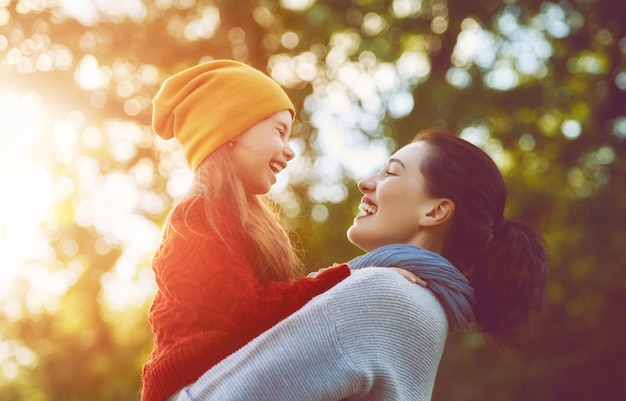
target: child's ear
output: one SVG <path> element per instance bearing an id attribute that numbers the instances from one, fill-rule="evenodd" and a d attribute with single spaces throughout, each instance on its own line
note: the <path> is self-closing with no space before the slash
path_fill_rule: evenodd
<path id="1" fill-rule="evenodd" d="M 449 199 L 445 198 L 441 198 L 433 201 L 432 207 L 426 214 L 423 220 L 423 226 L 436 226 L 444 223 L 450 220 L 454 214 L 455 210 L 455 206 L 454 202 Z"/>

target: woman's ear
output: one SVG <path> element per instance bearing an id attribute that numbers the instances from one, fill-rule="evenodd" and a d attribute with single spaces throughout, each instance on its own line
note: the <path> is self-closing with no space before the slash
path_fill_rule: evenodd
<path id="1" fill-rule="evenodd" d="M 433 201 L 432 207 L 426 214 L 423 220 L 423 226 L 436 226 L 445 223 L 450 220 L 454 214 L 455 210 L 455 206 L 454 202 L 449 199 L 445 198 L 440 198 Z"/>

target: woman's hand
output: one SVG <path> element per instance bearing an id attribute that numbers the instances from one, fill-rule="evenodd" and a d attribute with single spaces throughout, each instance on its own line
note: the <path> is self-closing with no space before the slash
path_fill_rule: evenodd
<path id="1" fill-rule="evenodd" d="M 412 283 L 417 284 L 422 287 L 427 287 L 427 283 L 421 278 L 410 271 L 405 269 L 394 267 L 381 267 L 384 268 L 391 269 L 399 274 L 405 278 Z M 306 277 L 316 277 L 320 273 L 328 269 L 332 269 L 334 267 L 340 265 L 336 263 L 329 267 L 319 269 L 318 271 L 309 273 Z"/>
<path id="2" fill-rule="evenodd" d="M 391 269 L 399 274 L 411 282 L 419 285 L 423 287 L 427 287 L 427 283 L 422 279 L 410 271 L 405 269 L 393 267 L 388 267 L 386 268 Z"/>

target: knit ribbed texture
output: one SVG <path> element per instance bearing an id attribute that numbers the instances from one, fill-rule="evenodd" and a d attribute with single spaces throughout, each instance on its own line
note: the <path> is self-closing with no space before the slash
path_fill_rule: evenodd
<path id="1" fill-rule="evenodd" d="M 260 401 L 330 401 L 343 400 L 394 401 L 430 401 L 437 370 L 443 351 L 448 330 L 445 312 L 431 291 L 411 283 L 395 272 L 379 268 L 368 268 L 353 272 L 352 276 L 338 284 L 327 292 L 316 297 L 297 312 L 270 329 L 204 374 L 198 381 L 183 390 L 177 400 L 182 401 L 218 400 L 223 401 L 255 400 Z"/>
<path id="2" fill-rule="evenodd" d="M 428 287 L 439 299 L 446 312 L 451 332 L 471 330 L 476 320 L 473 311 L 475 300 L 473 289 L 470 285 L 468 279 L 445 258 L 438 254 L 413 245 L 405 244 L 392 244 L 384 246 L 354 259 L 348 263 L 352 269 L 377 266 L 392 266 L 409 270 L 428 283 Z"/>

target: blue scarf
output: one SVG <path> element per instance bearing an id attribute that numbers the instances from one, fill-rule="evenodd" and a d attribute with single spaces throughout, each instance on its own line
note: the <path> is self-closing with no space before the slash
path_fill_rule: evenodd
<path id="1" fill-rule="evenodd" d="M 396 267 L 408 270 L 427 282 L 428 287 L 437 297 L 441 303 L 446 313 L 451 331 L 462 331 L 470 329 L 474 321 L 473 306 L 475 302 L 473 291 L 466 277 L 447 260 L 443 256 L 416 246 L 405 244 L 393 244 L 384 246 L 356 258 L 348 262 L 351 269 L 358 269 L 366 267 Z"/>

